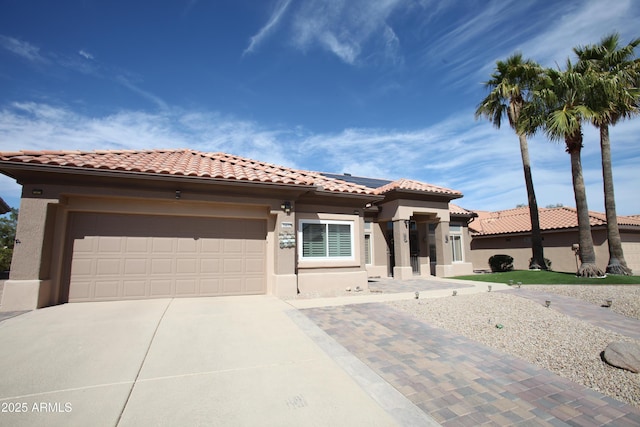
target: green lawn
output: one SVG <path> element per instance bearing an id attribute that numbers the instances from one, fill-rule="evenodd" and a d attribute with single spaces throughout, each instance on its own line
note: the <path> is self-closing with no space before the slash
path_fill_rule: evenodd
<path id="1" fill-rule="evenodd" d="M 511 279 L 515 283 L 520 282 L 523 284 L 578 284 L 582 285 L 591 284 L 595 285 L 616 284 L 640 284 L 640 276 L 626 276 L 610 275 L 605 278 L 582 278 L 576 277 L 574 273 L 551 272 L 545 271 L 516 270 L 511 272 L 479 274 L 451 277 L 455 279 L 481 281 L 485 282 L 508 283 Z"/>

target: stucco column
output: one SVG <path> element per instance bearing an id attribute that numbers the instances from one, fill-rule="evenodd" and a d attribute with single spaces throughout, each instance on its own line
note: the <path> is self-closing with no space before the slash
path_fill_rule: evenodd
<path id="1" fill-rule="evenodd" d="M 398 220 L 393 222 L 394 252 L 395 265 L 393 269 L 393 275 L 395 279 L 406 280 L 413 277 L 413 273 L 410 262 L 409 225 L 408 226 L 408 220 Z"/>
<path id="2" fill-rule="evenodd" d="M 295 297 L 297 294 L 296 253 L 297 248 L 296 241 L 296 224 L 294 212 L 287 213 L 282 211 L 271 211 L 276 216 L 275 221 L 274 233 L 275 239 L 273 246 L 274 258 L 273 294 L 279 297 Z"/>
<path id="3" fill-rule="evenodd" d="M 418 223 L 419 248 L 420 276 L 431 276 L 431 272 L 429 250 L 429 223 Z"/>
<path id="4" fill-rule="evenodd" d="M 436 272 L 436 277 L 446 277 L 451 275 L 453 271 L 452 268 L 452 259 L 451 244 L 449 234 L 449 221 L 441 221 L 436 224 L 435 231 L 436 257 L 437 257 Z"/>
<path id="5" fill-rule="evenodd" d="M 53 224 L 55 220 L 55 208 L 59 200 L 55 199 L 22 198 L 21 202 L 10 274 L 10 279 L 5 284 L 0 311 L 31 310 L 50 304 L 51 292 L 50 268 L 53 239 Z"/>

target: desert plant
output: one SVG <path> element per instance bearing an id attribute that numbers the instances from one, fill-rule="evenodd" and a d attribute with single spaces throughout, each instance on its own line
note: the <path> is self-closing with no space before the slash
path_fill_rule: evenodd
<path id="1" fill-rule="evenodd" d="M 503 254 L 497 254 L 490 257 L 488 261 L 492 272 L 504 272 L 513 270 L 513 257 Z"/>

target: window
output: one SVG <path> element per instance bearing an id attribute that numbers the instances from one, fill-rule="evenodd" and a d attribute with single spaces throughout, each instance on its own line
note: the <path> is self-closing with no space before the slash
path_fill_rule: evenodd
<path id="1" fill-rule="evenodd" d="M 300 239 L 302 243 L 301 248 L 301 258 L 309 260 L 312 259 L 353 259 L 353 222 L 347 221 L 325 221 L 301 220 L 299 229 Z"/>
<path id="2" fill-rule="evenodd" d="M 463 260 L 462 231 L 462 227 L 459 225 L 450 225 L 450 236 L 452 251 L 452 262 L 462 262 Z"/>

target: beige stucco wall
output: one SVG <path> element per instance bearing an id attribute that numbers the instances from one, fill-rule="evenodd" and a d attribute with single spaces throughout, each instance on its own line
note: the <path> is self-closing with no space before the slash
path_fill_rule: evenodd
<path id="1" fill-rule="evenodd" d="M 386 239 L 387 222 L 380 223 L 372 222 L 371 238 L 372 252 L 372 263 L 365 266 L 369 277 L 387 277 L 388 275 L 389 248 Z"/>
<path id="2" fill-rule="evenodd" d="M 0 311 L 33 309 L 63 302 L 69 275 L 68 255 L 70 250 L 66 236 L 67 219 L 70 212 L 96 212 L 138 214 L 265 219 L 267 223 L 266 288 L 268 293 L 288 297 L 295 296 L 297 283 L 295 268 L 295 248 L 280 248 L 280 232 L 285 231 L 282 224 L 288 222 L 295 223 L 293 214 L 288 215 L 281 210 L 282 197 L 240 197 L 226 194 L 220 195 L 196 191 L 182 190 L 180 199 L 176 199 L 174 189 L 123 187 L 116 188 L 43 184 L 26 184 L 23 190 L 16 237 L 20 242 L 15 248 L 10 278 L 5 284 Z M 34 187 L 42 191 L 41 195 L 32 195 Z"/>
<path id="3" fill-rule="evenodd" d="M 640 233 L 632 233 L 623 231 L 621 234 L 623 241 L 623 250 L 625 258 L 627 262 L 628 267 L 632 269 L 634 275 L 640 275 Z"/>
<path id="4" fill-rule="evenodd" d="M 514 269 L 527 270 L 531 256 L 531 246 L 530 235 L 524 235 L 512 236 L 499 236 L 487 238 L 473 238 L 471 245 L 471 255 L 474 269 L 489 269 L 488 260 L 491 256 L 498 254 L 506 254 L 514 257 Z M 544 256 L 552 262 L 551 270 L 563 272 L 577 272 L 575 254 L 571 249 L 572 245 L 578 243 L 578 233 L 576 229 L 571 231 L 549 232 L 543 232 Z M 593 229 L 592 233 L 597 264 L 600 268 L 605 269 L 608 261 L 608 249 L 606 239 L 606 229 Z"/>
<path id="5" fill-rule="evenodd" d="M 368 289 L 367 274 L 363 249 L 364 239 L 364 219 L 361 214 L 345 208 L 298 204 L 296 208 L 297 258 L 297 285 L 300 293 L 306 295 L 335 295 L 348 287 L 353 289 L 357 287 Z M 303 260 L 301 254 L 301 235 L 300 220 L 322 220 L 345 221 L 353 223 L 354 246 L 353 250 L 354 258 L 346 260 Z"/>

